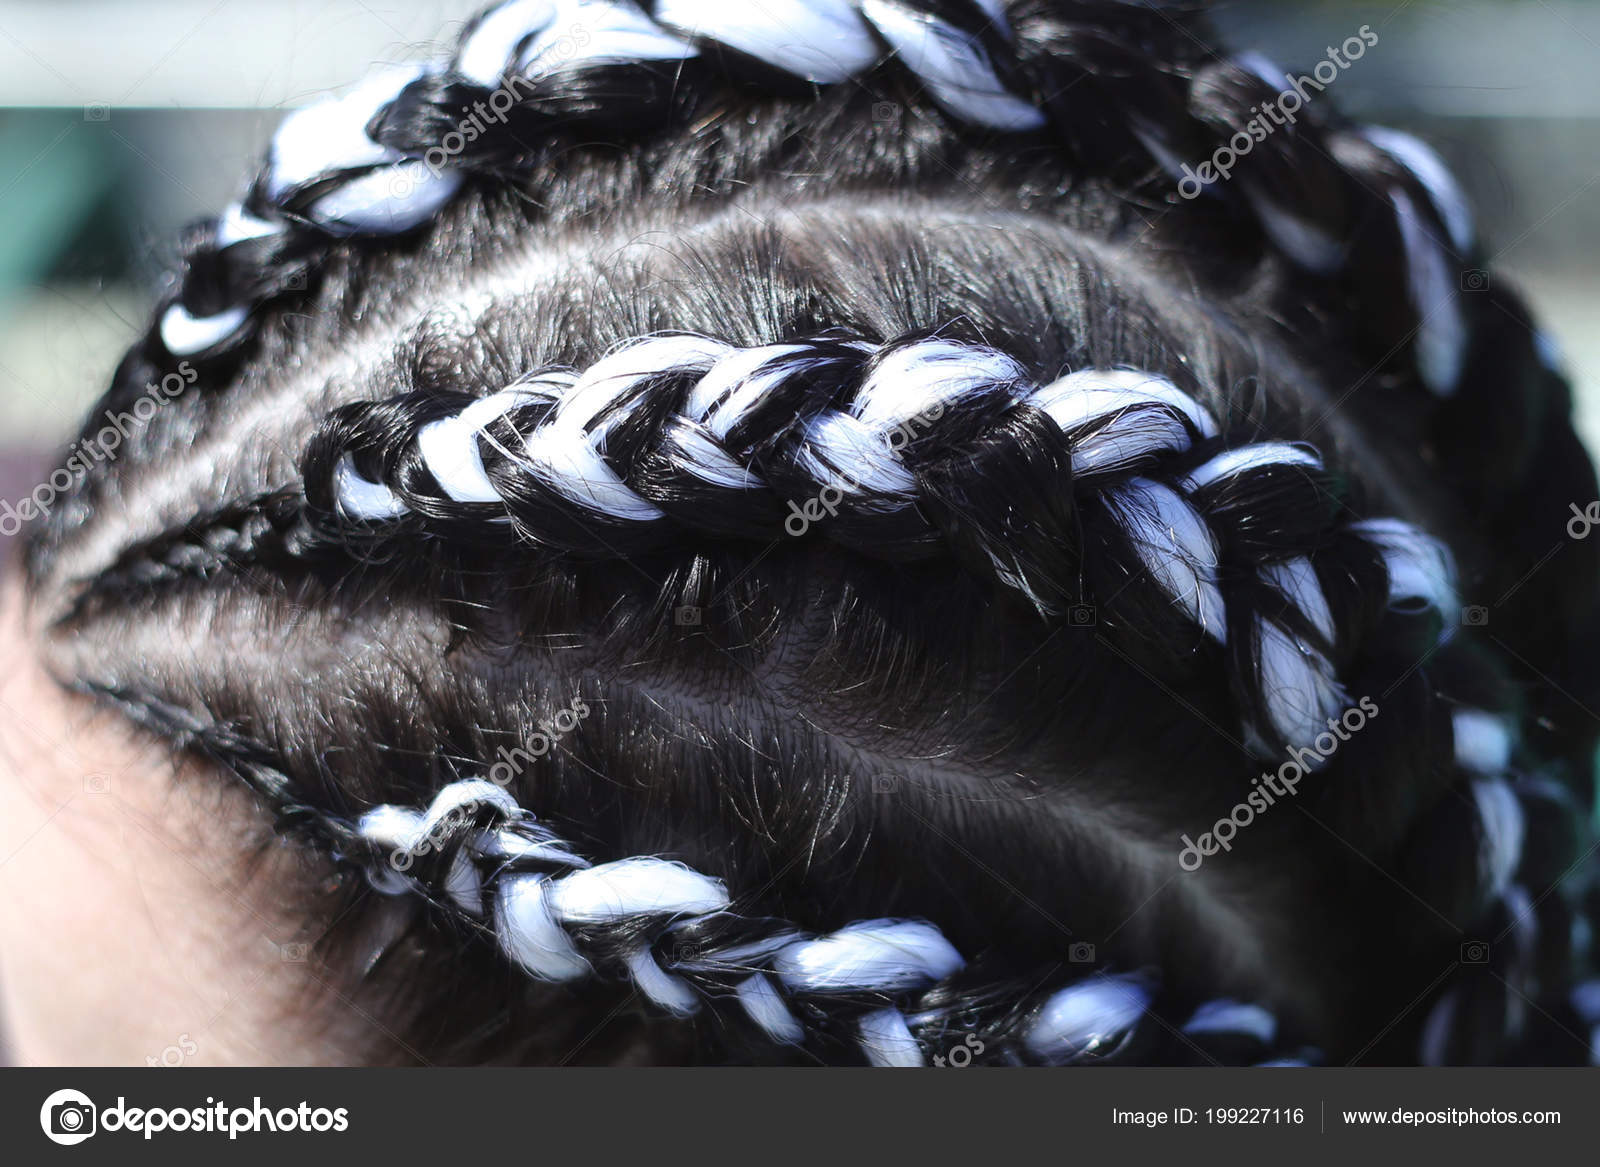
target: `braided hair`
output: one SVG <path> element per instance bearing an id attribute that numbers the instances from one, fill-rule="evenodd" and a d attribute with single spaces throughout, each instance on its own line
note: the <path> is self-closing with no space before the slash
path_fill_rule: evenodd
<path id="1" fill-rule="evenodd" d="M 446 57 L 391 69 L 289 116 L 238 203 L 187 233 L 168 291 L 84 431 L 131 415 L 136 436 L 74 483 L 30 537 L 24 567 L 57 676 L 236 778 L 339 875 L 319 904 L 325 960 L 346 960 L 427 1059 L 946 1063 L 1585 1062 L 1595 1024 L 1591 815 L 1594 550 L 1562 538 L 1567 504 L 1597 490 L 1569 421 L 1569 390 L 1519 298 L 1500 282 L 1469 296 L 1457 276 L 1483 258 L 1462 192 L 1432 150 L 1399 131 L 1348 124 L 1300 78 L 1254 56 L 1225 57 L 1195 6 L 1095 0 L 774 0 L 744 8 L 700 0 L 507 0 L 470 19 Z M 1304 108 L 1245 149 L 1238 132 L 1294 86 Z M 1195 184 L 1193 162 L 1235 154 L 1228 179 Z M 1461 615 L 1496 595 L 1491 636 Z M 136 410 L 176 373 L 184 388 L 158 409 Z"/>

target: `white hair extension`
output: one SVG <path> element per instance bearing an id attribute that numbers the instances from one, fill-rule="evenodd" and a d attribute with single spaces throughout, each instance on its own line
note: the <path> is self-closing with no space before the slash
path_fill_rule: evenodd
<path id="1" fill-rule="evenodd" d="M 286 233 L 288 229 L 285 223 L 274 223 L 250 214 L 240 204 L 234 203 L 227 207 L 218 221 L 215 233 L 215 240 L 217 248 L 224 248 L 243 241 Z"/>
<path id="2" fill-rule="evenodd" d="M 1418 1057 L 1421 1064 L 1428 1067 L 1440 1067 L 1447 1064 L 1449 1042 L 1454 1030 L 1459 1001 L 1460 989 L 1452 988 L 1443 994 L 1430 1010 L 1423 1025 L 1419 1041 Z"/>
<path id="3" fill-rule="evenodd" d="M 1151 401 L 1120 392 L 1088 394 L 1070 410 L 1047 411 L 1060 425 L 1062 420 L 1057 414 L 1083 415 L 1078 423 L 1087 428 L 1097 421 L 1103 424 L 1080 435 L 1073 445 L 1072 466 L 1075 475 L 1084 476 L 1096 473 L 1114 474 L 1135 467 L 1141 459 L 1164 453 L 1183 453 L 1191 447 L 1191 437 L 1180 416 L 1166 407 L 1150 408 Z"/>
<path id="4" fill-rule="evenodd" d="M 847 412 L 828 411 L 810 420 L 799 456 L 800 463 L 819 481 L 834 484 L 848 494 L 867 492 L 888 497 L 893 505 L 909 503 L 916 484 L 914 476 L 904 467 L 891 439 L 897 430 L 908 434 L 918 426 L 932 426 L 952 404 L 1026 380 L 1026 373 L 1014 359 L 997 351 L 949 341 L 927 340 L 892 350 L 874 367 L 860 387 Z"/>
<path id="5" fill-rule="evenodd" d="M 557 405 L 556 420 L 578 428 L 589 428 L 599 415 L 626 397 L 642 383 L 660 376 L 665 372 L 708 375 L 719 361 L 736 350 L 724 342 L 696 334 L 668 334 L 639 338 L 618 347 L 579 376 Z"/>
<path id="6" fill-rule="evenodd" d="M 579 923 L 600 923 L 625 917 L 645 915 L 702 915 L 725 909 L 730 901 L 722 882 L 708 878 L 682 864 L 649 857 L 636 857 L 592 867 L 565 876 L 548 892 L 550 905 L 561 918 Z"/>
<path id="7" fill-rule="evenodd" d="M 797 1044 L 804 1040 L 804 1028 L 784 1003 L 768 976 L 763 973 L 756 973 L 739 982 L 736 991 L 739 1002 L 749 1017 L 774 1041 L 781 1044 Z"/>
<path id="8" fill-rule="evenodd" d="M 289 114 L 279 126 L 273 138 L 263 182 L 265 193 L 275 202 L 326 174 L 391 164 L 403 160 L 401 153 L 372 139 L 366 133 L 367 124 L 407 86 L 424 75 L 424 65 L 414 64 L 377 69 L 342 96 L 322 99 Z"/>
<path id="9" fill-rule="evenodd" d="M 890 0 L 860 0 L 860 11 L 894 49 L 939 104 L 961 118 L 997 130 L 1020 132 L 1042 129 L 1048 119 L 1036 106 L 1005 89 L 980 45 L 969 34 L 925 14 L 909 12 Z"/>
<path id="10" fill-rule="evenodd" d="M 1106 495 L 1107 504 L 1127 533 L 1131 544 L 1159 587 L 1207 633 L 1220 642 L 1226 642 L 1225 606 L 1217 583 L 1218 547 L 1209 526 L 1189 502 L 1169 488 L 1148 478 L 1136 478 Z"/>
<path id="11" fill-rule="evenodd" d="M 997 350 L 944 340 L 927 340 L 890 350 L 863 381 L 851 405 L 851 414 L 867 426 L 886 432 L 919 418 L 937 418 L 948 407 L 1012 383 L 1027 383 L 1027 373 L 1015 359 Z"/>
<path id="12" fill-rule="evenodd" d="M 610 0 L 557 0 L 557 9 L 552 21 L 535 33 L 518 55 L 517 71 L 530 77 L 559 71 L 579 61 L 594 65 L 625 63 L 636 61 L 680 61 L 698 56 L 698 50 L 658 25 L 631 3 L 615 3 Z M 580 38 L 571 35 L 571 29 L 581 29 L 585 36 Z"/>
<path id="13" fill-rule="evenodd" d="M 743 349 L 726 346 L 724 352 L 690 390 L 684 405 L 684 413 L 704 424 L 709 431 L 722 439 L 744 416 L 793 373 L 791 366 L 774 363 L 785 357 L 795 356 L 806 351 L 806 346 L 795 344 L 775 344 Z M 763 372 L 763 366 L 775 365 Z"/>
<path id="14" fill-rule="evenodd" d="M 1292 747 L 1307 747 L 1325 729 L 1327 720 L 1349 704 L 1348 694 L 1332 674 L 1332 667 L 1324 656 L 1271 620 L 1258 620 L 1258 649 L 1260 656 L 1260 686 L 1272 727 L 1281 741 Z"/>
<path id="15" fill-rule="evenodd" d="M 1285 89 L 1289 80 L 1287 72 L 1265 54 L 1257 50 L 1244 50 L 1231 58 L 1233 64 L 1258 77 L 1266 84 L 1281 91 Z"/>
<path id="16" fill-rule="evenodd" d="M 424 814 L 412 809 L 389 805 L 380 805 L 363 814 L 357 824 L 357 831 L 376 846 L 393 850 L 411 848 L 419 836 Z"/>
<path id="17" fill-rule="evenodd" d="M 462 44 L 455 60 L 455 71 L 470 81 L 485 88 L 493 88 L 499 85 L 513 56 L 518 54 L 523 43 L 551 24 L 556 14 L 555 0 L 510 0 L 488 12 Z"/>
<path id="18" fill-rule="evenodd" d="M 1335 641 L 1336 631 L 1332 614 L 1311 561 L 1304 556 L 1281 563 L 1268 565 L 1261 569 L 1260 576 L 1289 599 L 1330 645 Z"/>
<path id="19" fill-rule="evenodd" d="M 655 19 L 687 36 L 709 38 L 817 84 L 839 84 L 874 66 L 881 52 L 853 0 L 763 0 L 760 5 L 729 4 L 726 0 L 657 0 Z"/>
<path id="20" fill-rule="evenodd" d="M 1392 518 L 1375 518 L 1351 523 L 1350 530 L 1375 545 L 1381 554 L 1389 576 L 1389 601 L 1391 606 L 1403 608 L 1419 601 L 1449 619 L 1453 618 L 1458 607 L 1454 558 L 1443 543 L 1403 520 Z"/>
<path id="21" fill-rule="evenodd" d="M 528 875 L 501 880 L 495 900 L 495 926 L 500 945 L 512 959 L 537 979 L 557 982 L 576 979 L 588 975 L 593 968 L 576 948 L 564 928 L 559 924 L 546 896 L 552 880 L 542 875 Z"/>
<path id="22" fill-rule="evenodd" d="M 1211 485 L 1222 479 L 1253 471 L 1270 469 L 1277 466 L 1300 466 L 1320 471 L 1324 466 L 1318 455 L 1298 445 L 1276 442 L 1264 442 L 1234 448 L 1216 455 L 1189 472 L 1183 480 L 1184 489 L 1191 493 Z"/>
<path id="23" fill-rule="evenodd" d="M 1480 710 L 1463 708 L 1453 711 L 1452 716 L 1455 755 L 1458 765 L 1481 776 L 1499 776 L 1509 767 L 1512 752 L 1514 727 L 1510 718 Z"/>
<path id="24" fill-rule="evenodd" d="M 531 431 L 517 455 L 517 460 L 527 472 L 564 497 L 592 512 L 615 519 L 648 522 L 663 517 L 663 512 L 630 489 L 605 460 L 582 427 L 558 418 Z"/>
<path id="25" fill-rule="evenodd" d="M 479 916 L 483 914 L 483 883 L 474 864 L 469 856 L 459 853 L 453 857 L 445 876 L 443 887 L 446 895 L 468 916 Z"/>
<path id="26" fill-rule="evenodd" d="M 504 501 L 487 475 L 478 446 L 478 436 L 483 429 L 512 409 L 536 400 L 538 396 L 529 390 L 514 387 L 475 401 L 461 412 L 424 425 L 417 434 L 418 450 L 441 489 L 455 502 L 496 503 Z"/>
<path id="27" fill-rule="evenodd" d="M 458 191 L 464 178 L 456 171 L 433 172 L 423 161 L 407 159 L 349 180 L 313 202 L 306 213 L 327 233 L 341 237 L 367 234 L 394 235 L 405 233 L 433 219 Z"/>
<path id="28" fill-rule="evenodd" d="M 916 921 L 877 920 L 855 923 L 827 936 L 798 941 L 779 951 L 773 959 L 774 971 L 781 981 L 792 988 L 815 992 L 868 988 L 884 991 L 903 990 L 937 982 L 957 972 L 965 962 L 936 928 Z"/>
<path id="29" fill-rule="evenodd" d="M 244 307 L 229 308 L 207 317 L 195 317 L 178 302 L 168 307 L 162 315 L 159 327 L 162 342 L 174 356 L 195 355 L 225 343 L 247 321 L 249 310 Z"/>
<path id="30" fill-rule="evenodd" d="M 354 465 L 353 457 L 345 453 L 338 462 L 335 473 L 334 490 L 337 503 L 345 514 L 353 518 L 366 521 L 389 521 L 402 517 L 410 510 L 402 499 L 386 485 L 375 483 L 361 475 Z"/>
<path id="31" fill-rule="evenodd" d="M 904 1016 L 899 1010 L 890 1008 L 870 1012 L 862 1016 L 858 1024 L 860 1045 L 873 1066 L 895 1068 L 916 1068 L 926 1065 L 922 1049 L 911 1032 Z"/>
<path id="32" fill-rule="evenodd" d="M 1419 370 L 1430 391 L 1445 398 L 1455 393 L 1465 361 L 1469 333 L 1460 301 L 1459 276 L 1438 240 L 1430 233 L 1407 194 L 1397 189 L 1390 193 L 1406 253 L 1409 292 L 1420 321 L 1415 346 Z"/>
<path id="33" fill-rule="evenodd" d="M 1162 376 L 1144 371 L 1123 368 L 1106 370 L 1088 369 L 1069 374 L 1035 391 L 1028 402 L 1050 415 L 1064 431 L 1073 429 L 1096 417 L 1111 414 L 1136 405 L 1165 406 L 1184 417 L 1202 438 L 1213 438 L 1220 432 L 1215 418 L 1200 403 Z"/>
<path id="34" fill-rule="evenodd" d="M 1521 860 L 1526 830 L 1526 817 L 1520 801 L 1503 778 L 1472 780 L 1471 787 L 1474 803 L 1483 831 L 1480 861 L 1489 887 L 1496 897 L 1503 895 L 1514 877 Z"/>
<path id="35" fill-rule="evenodd" d="M 576 869 L 591 867 L 590 863 L 574 853 L 562 842 L 543 828 L 526 822 L 520 830 L 502 829 L 481 835 L 476 849 L 486 859 L 502 864 L 519 860 L 558 864 Z"/>
<path id="36" fill-rule="evenodd" d="M 830 411 L 815 417 L 807 426 L 797 461 L 824 487 L 833 487 L 847 495 L 866 494 L 891 507 L 903 506 L 911 502 L 917 481 L 887 442 L 884 435 L 847 413 Z"/>
<path id="37" fill-rule="evenodd" d="M 1193 1035 L 1242 1034 L 1253 1038 L 1266 1046 L 1273 1045 L 1277 1031 L 1277 1021 L 1274 1015 L 1258 1005 L 1241 1003 L 1231 999 L 1218 999 L 1201 1005 L 1183 1026 L 1183 1033 Z"/>
<path id="38" fill-rule="evenodd" d="M 1327 720 L 1349 704 L 1349 698 L 1326 655 L 1274 620 L 1258 616 L 1257 622 L 1262 694 L 1266 702 L 1270 720 L 1280 739 L 1291 746 L 1307 746 L 1323 731 Z M 1311 561 L 1303 557 L 1261 568 L 1260 577 L 1279 591 L 1331 645 L 1335 635 L 1333 618 Z"/>
<path id="39" fill-rule="evenodd" d="M 376 849 L 389 855 L 412 850 L 419 835 L 423 815 L 415 810 L 389 805 L 382 805 L 366 812 L 357 823 L 357 831 L 372 843 Z M 374 889 L 385 895 L 397 895 L 409 890 L 411 884 L 392 862 L 379 866 L 369 866 L 364 873 Z"/>
<path id="40" fill-rule="evenodd" d="M 627 953 L 624 959 L 634 983 L 647 998 L 665 1010 L 680 1017 L 691 1015 L 700 1009 L 700 1001 L 693 988 L 685 981 L 664 971 L 646 946 L 640 946 Z"/>
<path id="41" fill-rule="evenodd" d="M 1472 211 L 1465 195 L 1458 182 L 1433 147 L 1413 135 L 1390 128 L 1373 125 L 1359 131 L 1363 137 L 1403 165 L 1426 189 L 1448 231 L 1455 250 L 1464 255 L 1473 248 L 1475 233 Z"/>
<path id="42" fill-rule="evenodd" d="M 574 381 L 558 403 L 551 418 L 530 433 L 514 456 L 529 472 L 552 489 L 589 510 L 619 520 L 648 522 L 662 517 L 662 512 L 627 486 L 599 452 L 613 421 L 595 423 L 598 416 L 664 370 L 708 372 L 729 347 L 721 342 L 695 335 L 651 336 L 629 343 L 601 360 Z"/>
<path id="43" fill-rule="evenodd" d="M 1024 1042 L 1030 1052 L 1046 1062 L 1061 1062 L 1109 1044 L 1133 1027 L 1151 1003 L 1149 989 L 1141 978 L 1134 976 L 1097 976 L 1058 991 L 1047 1000 L 1026 1032 Z"/>

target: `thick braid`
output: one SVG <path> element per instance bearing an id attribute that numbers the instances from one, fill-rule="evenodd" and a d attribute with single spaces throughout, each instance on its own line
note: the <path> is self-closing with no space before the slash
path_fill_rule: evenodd
<path id="1" fill-rule="evenodd" d="M 1096 974 L 1062 987 L 997 985 L 991 993 L 973 993 L 966 961 L 933 924 L 915 920 L 867 919 L 820 936 L 781 921 L 740 915 L 724 884 L 678 863 L 645 855 L 593 866 L 495 783 L 476 779 L 453 782 L 424 811 L 384 804 L 361 815 L 344 859 L 361 864 L 375 890 L 388 895 L 423 894 L 440 909 L 480 923 L 510 960 L 536 980 L 559 985 L 599 975 L 629 981 L 647 1001 L 666 1014 L 687 1019 L 707 1007 L 735 1015 L 762 1040 L 796 1047 L 821 1039 L 854 1045 L 868 1062 L 881 1066 L 944 1064 L 946 1053 L 993 1064 L 1058 1064 L 1114 1061 L 1132 1051 L 1148 1056 L 1153 1041 L 1215 1063 L 1246 1064 L 1316 1057 L 1311 1051 L 1278 1047 L 1277 1020 L 1262 1007 L 1220 999 L 1200 1006 L 1178 1036 L 1149 1014 L 1159 989 L 1151 974 Z"/>
<path id="2" fill-rule="evenodd" d="M 356 534 L 419 522 L 452 536 L 504 545 L 509 516 L 518 534 L 537 546 L 575 554 L 613 556 L 672 544 L 686 531 L 717 538 L 775 540 L 817 532 L 873 556 L 905 560 L 956 550 L 972 568 L 1021 596 L 1049 620 L 1086 601 L 1079 580 L 1102 581 L 1099 598 L 1122 592 L 1127 579 L 1149 581 L 1115 608 L 1190 625 L 1189 641 L 1225 647 L 1232 638 L 1249 743 L 1264 755 L 1309 743 L 1351 703 L 1334 664 L 1348 650 L 1315 566 L 1318 551 L 1337 539 L 1384 567 L 1389 583 L 1377 606 L 1425 606 L 1441 619 L 1455 610 L 1452 564 L 1442 545 L 1398 519 L 1354 520 L 1337 505 L 1337 482 L 1307 445 L 1266 441 L 1230 447 L 1211 411 L 1163 377 L 1131 370 L 1085 370 L 1041 385 L 1004 352 L 934 337 L 883 344 L 836 338 L 744 349 L 704 336 L 669 335 L 630 342 L 585 371 L 542 370 L 487 398 L 450 403 L 422 394 L 341 409 L 314 440 L 303 469 L 308 501 L 339 546 Z M 975 461 L 1005 459 L 1018 481 L 1003 507 L 970 496 Z M 1234 515 L 1259 515 L 1264 491 L 1293 519 L 1269 533 Z"/>
<path id="3" fill-rule="evenodd" d="M 1147 45 L 1158 38 L 1172 53 L 1194 52 L 1152 13 L 1130 15 L 1125 28 L 1073 24 L 1070 6 L 1028 7 L 1029 35 L 1016 37 L 999 0 L 807 0 L 742 8 L 699 0 L 659 0 L 647 11 L 624 0 L 514 0 L 490 8 L 469 24 L 450 59 L 379 71 L 343 97 L 310 105 L 286 119 L 249 194 L 198 240 L 146 355 L 201 358 L 230 356 L 252 334 L 259 304 L 306 288 L 331 240 L 402 235 L 432 220 L 461 190 L 472 171 L 506 175 L 537 160 L 541 141 L 585 129 L 631 136 L 669 121 L 689 90 L 753 77 L 782 91 L 850 84 L 891 60 L 958 124 L 999 135 L 1052 135 L 1085 164 L 1116 169 L 1141 153 L 1179 181 L 1194 182 L 1184 160 L 1208 157 L 1290 84 L 1286 76 L 1255 56 L 1228 62 L 1172 60 L 1151 67 Z M 1469 340 L 1457 279 L 1475 241 L 1465 202 L 1437 156 L 1412 137 L 1381 129 L 1323 132 L 1310 110 L 1242 165 L 1237 182 L 1206 186 L 1206 194 L 1237 207 L 1291 260 L 1380 325 L 1372 354 L 1414 353 L 1416 371 L 1433 392 L 1446 397 L 1458 388 Z M 1390 332 L 1396 296 L 1416 342 Z"/>

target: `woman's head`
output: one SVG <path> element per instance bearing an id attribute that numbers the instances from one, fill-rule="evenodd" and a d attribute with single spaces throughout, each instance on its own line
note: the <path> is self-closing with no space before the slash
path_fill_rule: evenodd
<path id="1" fill-rule="evenodd" d="M 1561 1061 L 1567 993 L 1586 965 L 1577 881 L 1560 887 L 1589 794 L 1593 552 L 1564 540 L 1567 502 L 1594 496 L 1593 474 L 1567 423 L 1567 391 L 1511 292 L 1458 290 L 1479 252 L 1454 183 L 1419 142 L 1342 123 L 1310 82 L 1212 54 L 1205 19 L 1189 11 L 1101 2 L 774 4 L 738 17 L 706 5 L 521 2 L 469 23 L 449 62 L 388 74 L 287 121 L 242 204 L 189 238 L 173 289 L 84 433 L 131 416 L 130 437 L 65 493 L 28 546 L 26 577 L 37 651 L 54 677 L 248 791 L 278 823 L 283 850 L 326 878 L 293 888 L 325 977 L 426 1060 L 924 1060 L 971 1036 L 988 1060 L 1349 1058 Z M 1398 1025 L 1390 1021 L 1482 937 L 1494 975 L 1455 972 Z"/>

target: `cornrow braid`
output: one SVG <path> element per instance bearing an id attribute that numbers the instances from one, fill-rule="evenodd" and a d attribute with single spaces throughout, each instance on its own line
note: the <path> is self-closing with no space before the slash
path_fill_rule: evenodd
<path id="1" fill-rule="evenodd" d="M 1173 29 L 1188 18 L 1164 12 L 1127 13 L 1120 25 L 1074 24 L 1069 16 L 1017 4 L 1030 30 L 1019 37 L 1001 0 L 789 0 L 747 9 L 699 0 L 661 0 L 642 8 L 626 0 L 512 0 L 487 9 L 468 24 L 448 60 L 381 70 L 342 97 L 309 106 L 286 119 L 249 194 L 201 235 L 153 339 L 170 358 L 228 356 L 250 337 L 263 302 L 304 290 L 330 240 L 403 235 L 429 222 L 464 189 L 468 174 L 513 175 L 542 158 L 539 141 L 572 133 L 638 134 L 682 113 L 684 88 L 751 79 L 785 93 L 852 84 L 892 60 L 957 124 L 998 135 L 1052 135 L 1082 161 L 1112 166 L 1136 147 L 1178 181 L 1193 180 L 1180 159 L 1205 157 L 1236 136 L 1261 104 L 1285 91 L 1289 78 L 1256 54 L 1233 61 L 1177 60 L 1164 69 L 1148 66 L 1149 43 L 1183 44 Z M 1455 274 L 1475 243 L 1469 212 L 1455 182 L 1428 146 L 1387 128 L 1323 131 L 1308 110 L 1274 145 L 1251 156 L 1238 181 L 1239 207 L 1293 263 L 1313 275 L 1346 279 L 1338 294 L 1357 307 L 1375 295 L 1374 321 L 1394 319 L 1385 285 L 1406 288 L 1415 346 L 1389 331 L 1371 338 L 1375 356 L 1396 348 L 1414 351 L 1417 371 L 1434 394 L 1455 393 L 1469 341 Z M 1339 241 L 1370 237 L 1361 255 L 1405 257 L 1400 281 L 1389 280 L 1393 261 L 1358 262 Z M 1231 200 L 1236 192 L 1220 182 L 1204 189 L 1217 199 Z M 492 109 L 463 132 L 462 113 Z M 1387 227 L 1372 227 L 1374 200 Z"/>
<path id="2" fill-rule="evenodd" d="M 425 812 L 389 804 L 371 809 L 353 827 L 367 853 L 344 857 L 363 866 L 373 887 L 387 896 L 423 895 L 444 911 L 479 922 L 507 957 L 535 980 L 558 984 L 597 975 L 628 979 L 659 1011 L 689 1019 L 707 1006 L 737 1015 L 762 1040 L 800 1048 L 810 1044 L 855 1046 L 869 1064 L 898 1068 L 941 1063 L 954 1046 L 965 1059 L 991 1064 L 1104 1064 L 1157 1054 L 1156 1045 L 1215 1064 L 1306 1064 L 1320 1055 L 1304 1046 L 1279 1045 L 1278 1020 L 1263 1007 L 1219 998 L 1201 1005 L 1179 1032 L 1149 1014 L 1160 989 L 1151 973 L 1099 973 L 1059 988 L 995 985 L 975 991 L 969 982 L 980 976 L 934 926 L 921 920 L 862 920 L 825 935 L 813 935 L 782 921 L 741 915 L 723 883 L 677 863 L 645 855 L 593 866 L 495 783 L 473 778 L 444 786 Z"/>
<path id="3" fill-rule="evenodd" d="M 1134 370 L 1084 370 L 1041 385 L 998 349 L 919 336 L 879 345 L 840 336 L 744 349 L 707 336 L 667 335 L 627 343 L 585 371 L 540 370 L 487 397 L 456 405 L 429 393 L 345 407 L 311 443 L 303 474 L 312 511 L 332 519 L 339 544 L 350 531 L 412 517 L 444 534 L 503 544 L 512 531 L 536 548 L 605 557 L 648 552 L 691 532 L 708 537 L 771 540 L 818 531 L 860 552 L 897 561 L 925 558 L 954 546 L 973 570 L 1019 594 L 1047 620 L 1084 601 L 1082 578 L 1106 581 L 1101 600 L 1123 590 L 1119 580 L 1146 578 L 1159 600 L 1127 608 L 1170 606 L 1217 647 L 1239 638 L 1237 683 L 1245 708 L 1263 712 L 1245 731 L 1263 756 L 1310 742 L 1350 701 L 1332 663 L 1343 645 L 1316 567 L 1316 551 L 1335 540 L 1360 548 L 1387 574 L 1387 602 L 1395 608 L 1422 605 L 1441 620 L 1455 609 L 1453 565 L 1442 544 L 1394 518 L 1350 521 L 1330 499 L 1338 488 L 1316 452 L 1303 444 L 1267 441 L 1230 446 L 1213 414 L 1165 378 Z M 1291 519 L 1271 536 L 1229 521 L 1265 490 Z M 974 494 L 971 482 L 1002 461 L 1017 481 L 1001 508 Z M 1236 579 L 1248 601 L 1231 608 L 1224 598 Z"/>

